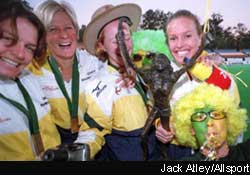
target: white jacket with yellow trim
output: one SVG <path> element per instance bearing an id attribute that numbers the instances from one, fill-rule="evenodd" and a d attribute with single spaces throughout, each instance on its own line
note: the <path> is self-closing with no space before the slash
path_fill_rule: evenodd
<path id="1" fill-rule="evenodd" d="M 111 67 L 106 64 L 106 68 L 93 79 L 86 87 L 87 111 L 90 117 L 91 117 L 95 120 L 99 120 L 103 121 L 100 123 L 104 129 L 105 127 L 109 132 L 113 129 L 126 132 L 135 130 L 143 127 L 148 116 L 146 107 L 142 98 L 138 91 L 134 88 L 121 88 L 119 83 L 117 85 L 116 81 L 120 76 L 117 70 Z"/>
<path id="2" fill-rule="evenodd" d="M 49 65 L 48 60 L 44 64 L 41 69 L 42 71 L 42 75 L 38 75 L 39 81 L 44 92 L 46 96 L 49 100 L 54 118 L 53 119 L 56 124 L 61 127 L 65 129 L 70 129 L 71 124 L 69 111 L 68 109 L 67 102 L 59 86 L 56 81 L 55 77 Z M 79 72 L 79 77 L 80 81 L 79 82 L 79 106 L 78 115 L 79 121 L 81 121 L 86 109 L 86 106 L 84 100 L 84 95 L 83 90 L 86 83 L 91 77 L 93 75 L 97 72 L 98 69 L 101 69 L 103 63 L 98 60 L 97 58 L 90 55 L 84 51 L 77 50 L 76 54 L 77 56 Z M 70 98 L 71 98 L 71 88 L 72 82 L 64 81 L 65 87 Z"/>
<path id="3" fill-rule="evenodd" d="M 29 129 L 29 125 L 27 116 L 17 108 L 4 99 L 0 98 L 0 160 L 35 160 L 36 157 L 34 147 Z M 39 124 L 39 128 L 45 150 L 56 146 L 60 144 L 60 137 L 55 125 L 51 119 L 51 110 L 49 105 L 48 100 L 43 93 L 38 83 L 33 75 L 29 72 L 25 70 L 19 77 L 20 80 L 30 95 L 34 104 L 38 116 Z M 12 80 L 0 79 L 0 92 L 8 98 L 18 102 L 27 108 L 26 104 L 21 92 L 18 87 L 16 83 Z"/>
<path id="4" fill-rule="evenodd" d="M 199 80 L 194 77 L 191 78 L 193 78 L 191 81 L 187 73 L 184 73 L 179 79 L 175 85 L 172 92 L 173 92 L 171 98 L 170 103 L 171 107 L 173 106 L 176 101 L 177 101 L 183 96 L 191 91 L 201 83 L 202 81 Z M 235 83 L 233 76 L 228 73 L 220 69 L 221 70 L 229 76 L 231 80 L 231 84 L 229 88 L 227 90 L 232 94 L 232 98 L 234 98 L 236 104 L 240 104 L 240 100 L 238 88 L 236 82 Z M 173 62 L 171 62 L 172 68 L 173 66 L 174 71 L 178 70 L 182 67 L 180 67 Z"/>
<path id="5" fill-rule="evenodd" d="M 59 126 L 65 129 L 70 129 L 71 125 L 70 115 L 68 107 L 67 102 L 62 92 L 57 83 L 54 75 L 49 65 L 48 60 L 47 60 L 41 68 L 40 72 L 35 69 L 35 65 L 30 65 L 29 68 L 34 74 L 36 74 L 44 93 L 49 100 L 52 110 L 53 117 L 53 121 Z M 79 102 L 78 117 L 80 125 L 86 125 L 83 119 L 86 109 L 86 104 L 85 100 L 84 91 L 85 86 L 92 76 L 96 73 L 103 68 L 103 62 L 99 61 L 96 57 L 92 56 L 85 51 L 77 50 L 76 54 L 78 62 L 79 74 Z M 97 133 L 92 130 L 93 129 L 89 130 L 81 126 L 80 128 L 81 132 L 77 135 L 82 138 L 76 141 L 82 140 L 79 142 L 85 143 L 89 143 L 91 152 L 91 157 L 93 157 L 101 148 L 104 139 Z M 71 82 L 64 81 L 65 87 L 70 98 L 71 98 Z"/>

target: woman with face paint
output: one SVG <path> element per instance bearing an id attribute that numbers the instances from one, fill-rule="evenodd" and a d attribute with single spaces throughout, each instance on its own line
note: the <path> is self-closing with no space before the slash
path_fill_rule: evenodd
<path id="1" fill-rule="evenodd" d="M 202 83 L 188 94 L 184 96 L 174 104 L 172 116 L 173 118 L 173 128 L 177 131 L 175 135 L 177 142 L 181 145 L 190 147 L 200 153 L 198 153 L 192 157 L 183 158 L 182 160 L 228 160 L 233 159 L 237 160 L 249 158 L 249 152 L 244 154 L 240 153 L 236 155 L 236 149 L 231 149 L 230 146 L 234 144 L 239 134 L 245 131 L 247 124 L 246 125 L 247 115 L 246 110 L 238 107 L 232 99 L 228 91 L 227 90 L 223 90 L 213 85 L 209 85 L 205 83 Z"/>
<path id="2" fill-rule="evenodd" d="M 203 35 L 202 31 L 201 26 L 197 17 L 189 11 L 185 10 L 179 10 L 170 17 L 165 27 L 165 32 L 168 44 L 170 51 L 174 58 L 174 62 L 172 62 L 172 67 L 176 70 L 180 69 L 199 49 L 202 45 L 203 41 Z M 234 99 L 236 104 L 239 104 L 239 94 L 237 86 L 230 74 L 224 71 L 217 66 L 213 64 L 207 62 L 204 58 L 205 53 L 202 53 L 197 62 L 188 72 L 182 75 L 175 85 L 173 89 L 172 94 L 170 101 L 171 107 L 183 96 L 191 91 L 201 83 L 205 82 L 209 84 L 213 84 L 223 89 L 228 90 Z M 157 130 L 156 131 L 156 135 L 159 140 L 164 143 L 168 143 L 171 142 L 168 149 L 168 158 L 173 160 L 181 158 L 182 156 L 186 156 L 191 155 L 191 149 L 184 147 L 178 146 L 178 143 L 174 140 L 175 132 L 173 131 L 169 132 L 164 129 L 158 120 L 156 123 Z"/>
<path id="3" fill-rule="evenodd" d="M 44 27 L 38 18 L 19 1 L 12 0 L 10 1 L 1 1 L 0 8 L 0 92 L 0 160 L 40 160 L 40 157 L 45 150 L 56 146 L 60 144 L 60 138 L 55 125 L 52 120 L 51 111 L 48 101 L 35 78 L 25 67 L 31 62 L 34 56 L 38 60 L 45 50 L 45 39 L 44 37 L 45 31 Z"/>

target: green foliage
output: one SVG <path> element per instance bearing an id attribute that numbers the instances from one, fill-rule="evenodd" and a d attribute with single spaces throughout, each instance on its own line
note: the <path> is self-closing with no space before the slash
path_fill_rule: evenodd
<path id="1" fill-rule="evenodd" d="M 79 28 L 79 33 L 78 42 L 83 42 L 83 35 L 86 28 L 86 25 L 82 25 L 80 29 Z"/>
<path id="2" fill-rule="evenodd" d="M 232 26 L 225 29 L 221 26 L 222 22 L 224 21 L 222 15 L 218 13 L 213 13 L 210 18 L 209 20 L 209 24 L 210 28 L 209 31 L 212 35 L 213 40 L 207 45 L 206 49 L 212 50 L 219 49 L 234 49 L 238 50 L 245 49 L 249 49 L 250 47 L 250 30 L 247 29 L 244 24 L 240 23 L 236 24 L 236 26 Z M 142 16 L 142 22 L 140 25 L 140 29 L 160 30 L 164 29 L 165 24 L 170 16 L 174 13 L 170 12 L 165 13 L 164 11 L 158 9 L 156 10 L 148 9 Z"/>
<path id="3" fill-rule="evenodd" d="M 212 34 L 213 40 L 208 46 L 207 49 L 212 49 L 210 50 L 219 49 L 235 49 L 237 50 L 246 49 L 250 48 L 249 42 L 250 44 L 250 39 L 249 35 L 250 31 L 247 31 L 247 29 L 244 24 L 240 23 L 236 24 L 238 25 L 233 27 L 227 27 L 225 30 L 221 25 L 222 21 L 223 22 L 223 16 L 217 13 L 214 13 L 209 20 L 209 25 L 210 27 L 209 32 Z"/>
<path id="4" fill-rule="evenodd" d="M 165 29 L 164 28 L 164 26 L 168 19 L 171 14 L 172 16 L 172 12 L 164 13 L 164 11 L 158 10 L 152 11 L 154 10 L 150 9 L 144 13 L 142 17 L 142 21 L 143 21 L 140 27 L 142 29 L 159 30 Z"/>

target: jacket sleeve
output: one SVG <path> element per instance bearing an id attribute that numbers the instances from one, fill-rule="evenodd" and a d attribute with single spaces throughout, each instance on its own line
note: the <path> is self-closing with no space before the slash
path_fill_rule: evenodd
<path id="1" fill-rule="evenodd" d="M 90 94 L 88 95 L 87 93 L 86 97 L 86 101 L 87 105 L 86 113 L 84 115 L 83 123 L 81 124 L 80 131 L 77 138 L 76 142 L 81 143 L 86 143 L 89 145 L 90 149 L 90 156 L 92 160 L 96 154 L 100 151 L 105 142 L 104 136 L 107 134 L 111 133 L 112 126 L 111 121 L 111 117 L 104 114 L 104 113 L 101 109 L 98 104 Z"/>

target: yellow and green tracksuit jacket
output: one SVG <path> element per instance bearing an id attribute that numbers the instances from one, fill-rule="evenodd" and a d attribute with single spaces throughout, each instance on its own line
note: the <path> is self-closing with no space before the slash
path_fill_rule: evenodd
<path id="1" fill-rule="evenodd" d="M 79 124 L 81 125 L 79 134 L 85 139 L 77 139 L 82 141 L 80 142 L 88 143 L 90 147 L 91 153 L 91 158 L 100 150 L 104 140 L 99 132 L 95 132 L 95 129 L 83 128 L 82 125 L 86 125 L 83 119 L 86 109 L 86 105 L 84 93 L 84 88 L 87 83 L 95 73 L 103 67 L 103 63 L 96 58 L 90 55 L 85 51 L 76 50 L 76 54 L 78 62 L 79 74 L 79 101 L 78 114 Z M 64 129 L 70 129 L 71 125 L 70 114 L 68 108 L 66 99 L 60 89 L 57 83 L 54 75 L 49 65 L 48 60 L 45 60 L 45 63 L 40 67 L 35 64 L 29 65 L 29 69 L 35 74 L 39 81 L 43 91 L 48 99 L 51 106 L 53 116 L 53 120 L 55 124 Z M 64 81 L 65 87 L 70 98 L 71 98 L 71 82 Z"/>
<path id="2" fill-rule="evenodd" d="M 7 101 L 0 97 L 0 160 L 35 160 L 37 155 L 35 154 L 34 145 L 32 140 L 27 116 L 22 113 L 19 109 L 15 107 Z M 60 144 L 60 137 L 55 125 L 52 120 L 51 113 L 51 109 L 49 105 L 48 100 L 45 96 L 41 89 L 39 84 L 34 76 L 28 71 L 24 71 L 19 77 L 19 79 L 30 95 L 34 104 L 38 117 L 38 121 L 39 129 L 44 147 L 45 150 L 56 146 Z M 21 92 L 18 87 L 16 83 L 12 80 L 2 79 L 1 77 L 0 82 L 0 92 L 6 97 L 10 99 L 20 103 L 27 108 L 27 107 Z"/>
<path id="3" fill-rule="evenodd" d="M 118 85 L 116 81 L 120 76 L 119 72 L 112 67 L 106 64 L 106 68 L 101 72 L 90 82 L 85 86 L 86 88 L 87 112 L 85 117 L 97 121 L 101 121 L 99 128 L 101 130 L 106 130 L 104 133 L 106 142 L 101 152 L 97 157 L 98 160 L 143 160 L 143 153 L 141 145 L 141 139 L 140 135 L 144 125 L 148 117 L 147 109 L 142 97 L 135 87 L 133 88 L 121 88 L 119 83 Z M 154 159 L 157 155 L 155 154 L 156 150 L 156 141 L 154 132 L 151 132 L 149 139 L 149 159 Z"/>

